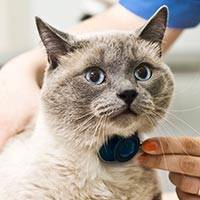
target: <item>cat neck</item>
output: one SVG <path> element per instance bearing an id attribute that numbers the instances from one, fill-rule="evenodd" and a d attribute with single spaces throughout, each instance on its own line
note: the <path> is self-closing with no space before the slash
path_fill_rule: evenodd
<path id="1" fill-rule="evenodd" d="M 72 135 L 73 130 L 67 129 L 56 129 L 49 126 L 46 121 L 44 113 L 41 110 L 38 115 L 35 128 L 32 137 L 33 143 L 35 143 L 38 147 L 39 149 L 39 146 L 43 147 L 46 149 L 60 149 L 63 155 L 63 153 L 67 155 L 69 154 L 74 156 L 74 158 L 77 157 L 85 157 L 95 155 L 96 157 L 96 146 L 94 149 L 94 146 L 88 146 L 91 144 L 87 144 L 86 141 L 88 142 L 86 138 L 84 143 L 84 138 L 73 138 Z"/>
<path id="2" fill-rule="evenodd" d="M 87 175 L 89 179 L 90 178 L 92 177 L 96 177 L 100 175 L 101 171 L 100 161 L 97 155 L 96 150 L 92 149 L 85 148 L 79 148 L 80 145 L 76 145 L 72 142 L 70 142 L 64 138 L 60 136 L 59 137 L 59 133 L 54 133 L 54 131 L 50 130 L 48 126 L 46 125 L 43 114 L 39 113 L 37 120 L 36 126 L 34 132 L 32 136 L 32 142 L 35 147 L 34 149 L 39 152 L 40 155 L 50 155 L 50 157 L 56 159 L 55 163 L 59 163 L 62 165 L 66 165 L 69 169 L 71 168 L 76 169 L 78 174 L 76 175 L 79 177 L 85 176 Z"/>
<path id="3" fill-rule="evenodd" d="M 71 141 L 71 142 L 60 136 L 48 127 L 48 126 L 45 122 L 43 113 L 39 113 L 37 121 L 35 130 L 32 137 L 33 142 L 35 147 L 34 149 L 39 152 L 39 155 L 43 155 L 36 159 L 42 159 L 43 156 L 50 155 L 51 159 L 53 158 L 53 163 L 55 163 L 67 166 L 67 169 L 72 169 L 76 171 L 76 176 L 80 178 L 80 180 L 89 180 L 94 179 L 101 176 L 105 180 L 109 180 L 114 184 L 118 184 L 118 182 L 115 182 L 115 178 L 122 172 L 124 177 L 129 167 L 126 167 L 130 165 L 132 169 L 133 162 L 127 163 L 124 165 L 126 166 L 124 169 L 120 168 L 118 164 L 110 165 L 105 163 L 100 160 L 97 154 L 97 150 L 94 148 L 82 148 L 81 145 L 75 144 Z M 128 176 L 127 179 L 128 181 Z"/>

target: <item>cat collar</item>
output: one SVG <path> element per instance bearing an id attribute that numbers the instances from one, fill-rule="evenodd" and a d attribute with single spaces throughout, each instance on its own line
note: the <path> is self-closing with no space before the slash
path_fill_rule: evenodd
<path id="1" fill-rule="evenodd" d="M 140 140 L 137 133 L 136 135 L 132 135 L 129 137 L 125 137 L 127 138 L 117 135 L 115 135 L 106 141 L 101 147 L 98 153 L 99 158 L 103 161 L 106 162 L 126 162 L 133 158 L 137 153 L 139 151 L 140 145 Z"/>

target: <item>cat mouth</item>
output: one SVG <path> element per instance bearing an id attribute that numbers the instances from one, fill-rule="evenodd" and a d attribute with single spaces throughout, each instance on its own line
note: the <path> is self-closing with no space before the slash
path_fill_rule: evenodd
<path id="1" fill-rule="evenodd" d="M 122 111 L 119 115 L 124 115 L 129 114 L 137 116 L 138 114 L 129 108 L 125 109 L 127 110 Z"/>
<path id="2" fill-rule="evenodd" d="M 138 115 L 136 112 L 131 109 L 129 108 L 131 107 L 127 107 L 126 109 L 120 112 L 115 114 L 112 118 L 113 119 L 115 119 L 119 117 L 128 116 L 133 117 L 137 117 Z"/>

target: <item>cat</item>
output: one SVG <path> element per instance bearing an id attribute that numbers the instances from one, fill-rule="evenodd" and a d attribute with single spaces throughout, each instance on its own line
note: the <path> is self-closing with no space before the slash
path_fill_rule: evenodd
<path id="1" fill-rule="evenodd" d="M 167 7 L 163 6 L 149 19 L 144 26 L 134 32 L 118 31 L 112 31 L 100 33 L 84 34 L 70 34 L 59 31 L 44 22 L 40 18 L 36 18 L 37 27 L 42 41 L 46 49 L 48 61 L 41 93 L 40 107 L 34 130 L 25 132 L 11 139 L 0 154 L 0 200 L 7 200 L 99 200 L 161 200 L 161 193 L 157 177 L 154 171 L 140 166 L 137 160 L 139 153 L 129 161 L 121 163 L 108 163 L 101 160 L 98 154 L 99 150 L 104 143 L 115 134 L 126 137 L 137 133 L 140 138 L 142 133 L 152 131 L 164 116 L 170 103 L 174 88 L 173 76 L 168 66 L 163 63 L 161 46 L 166 27 L 168 12 Z"/>

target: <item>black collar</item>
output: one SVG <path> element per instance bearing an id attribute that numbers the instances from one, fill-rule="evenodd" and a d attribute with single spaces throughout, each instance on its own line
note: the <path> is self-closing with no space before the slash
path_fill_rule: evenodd
<path id="1" fill-rule="evenodd" d="M 125 137 L 127 138 L 117 135 L 115 135 L 106 141 L 101 147 L 98 153 L 99 158 L 103 161 L 106 162 L 126 162 L 133 158 L 137 153 L 139 150 L 140 144 L 140 140 L 137 133 L 136 134 L 129 136 L 131 137 Z"/>

